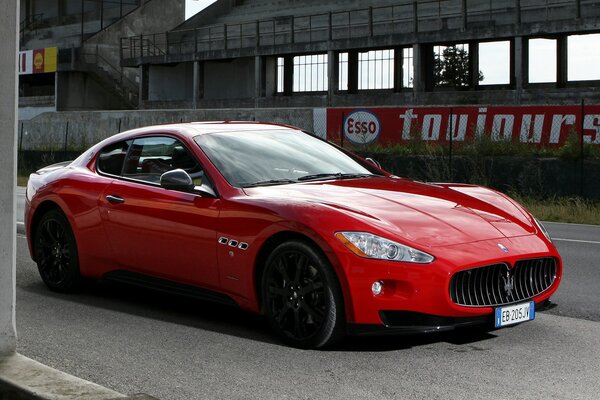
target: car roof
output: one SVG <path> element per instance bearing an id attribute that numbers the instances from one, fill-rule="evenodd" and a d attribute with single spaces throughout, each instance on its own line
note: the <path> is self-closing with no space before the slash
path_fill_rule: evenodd
<path id="1" fill-rule="evenodd" d="M 184 136 L 193 137 L 200 135 L 223 132 L 234 132 L 239 133 L 253 131 L 282 130 L 282 129 L 299 130 L 299 128 L 287 125 L 271 123 L 240 121 L 208 121 L 204 122 L 193 122 L 157 125 L 133 129 L 122 133 L 124 135 L 133 135 L 157 133 L 165 133 L 176 132 Z"/>

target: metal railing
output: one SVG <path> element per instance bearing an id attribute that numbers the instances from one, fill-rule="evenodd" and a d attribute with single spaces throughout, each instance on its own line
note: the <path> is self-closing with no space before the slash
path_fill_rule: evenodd
<path id="1" fill-rule="evenodd" d="M 20 40 L 22 41 L 27 33 L 31 33 L 36 34 L 38 27 L 40 27 L 43 21 L 43 13 L 39 13 L 27 17 L 20 22 Z"/>
<path id="2" fill-rule="evenodd" d="M 595 0 L 490 0 L 478 2 L 468 2 L 464 0 L 436 0 L 414 1 L 405 0 L 395 5 L 365 8 L 297 16 L 275 17 L 269 19 L 227 24 L 213 25 L 192 29 L 121 38 L 121 59 L 130 59 L 161 55 L 180 55 L 219 50 L 242 49 L 301 43 L 312 43 L 395 34 L 406 34 L 435 31 L 445 27 L 465 29 L 469 24 L 493 22 L 497 25 L 527 22 L 543 22 L 578 18 L 582 16 L 582 10 L 600 15 Z"/>

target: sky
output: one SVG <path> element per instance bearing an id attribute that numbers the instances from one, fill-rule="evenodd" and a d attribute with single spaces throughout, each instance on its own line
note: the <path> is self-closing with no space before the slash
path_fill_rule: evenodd
<path id="1" fill-rule="evenodd" d="M 567 72 L 569 81 L 592 80 L 600 80 L 600 34 L 588 34 L 586 35 L 570 35 L 568 41 L 568 61 Z M 530 39 L 529 44 L 529 79 L 531 83 L 556 82 L 556 61 L 557 44 L 555 39 Z M 508 56 L 510 49 L 508 42 L 489 42 L 480 44 L 480 69 L 484 75 L 484 80 L 481 84 L 503 84 L 509 81 L 509 71 Z"/>
<path id="2" fill-rule="evenodd" d="M 197 13 L 203 9 L 216 1 L 217 0 L 186 0 L 185 11 L 185 16 L 186 20 Z"/>

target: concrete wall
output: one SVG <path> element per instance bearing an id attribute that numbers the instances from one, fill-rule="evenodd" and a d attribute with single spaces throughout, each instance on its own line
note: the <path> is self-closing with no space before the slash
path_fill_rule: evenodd
<path id="1" fill-rule="evenodd" d="M 255 91 L 255 64 L 253 56 L 239 59 L 216 61 L 208 61 L 204 63 L 204 98 L 208 100 L 215 99 L 241 99 L 254 97 Z"/>
<path id="2" fill-rule="evenodd" d="M 17 60 L 19 15 L 18 2 L 4 1 L 1 3 L 2 11 L 0 15 L 0 54 L 4 55 L 0 59 L 0 183 L 4 187 L 0 191 L 0 253 L 0 355 L 6 355 L 14 352 L 16 348 L 16 325 L 15 321 L 16 283 L 16 200 L 15 196 L 16 178 L 16 151 L 17 95 Z"/>
<path id="3" fill-rule="evenodd" d="M 89 74 L 81 72 L 59 72 L 58 76 L 56 108 L 62 110 L 85 110 L 108 109 L 123 108 L 117 97 L 110 93 L 104 85 Z"/>
<path id="4" fill-rule="evenodd" d="M 18 136 L 18 150 L 52 150 L 61 151 L 66 150 L 82 151 L 98 141 L 122 131 L 143 126 L 180 122 L 221 120 L 264 121 L 289 124 L 311 131 L 313 130 L 313 108 L 282 108 L 280 109 L 226 109 L 204 110 L 161 110 L 61 112 L 43 114 L 28 121 L 20 121 Z"/>
<path id="5" fill-rule="evenodd" d="M 153 101 L 162 100 L 167 101 L 192 100 L 193 90 L 192 84 L 193 80 L 193 63 L 179 63 L 181 64 L 159 65 L 150 65 L 149 70 L 148 101 Z"/>

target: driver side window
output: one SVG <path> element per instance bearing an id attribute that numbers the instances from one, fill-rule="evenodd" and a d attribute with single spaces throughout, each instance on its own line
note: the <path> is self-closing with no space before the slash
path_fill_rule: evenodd
<path id="1" fill-rule="evenodd" d="M 192 178 L 194 184 L 198 186 L 202 184 L 203 170 L 195 158 L 181 142 L 173 138 L 167 137 L 145 137 L 136 139 L 132 143 L 124 163 L 122 175 L 124 177 L 148 182 L 158 184 L 163 173 L 179 168 L 185 170 Z"/>

